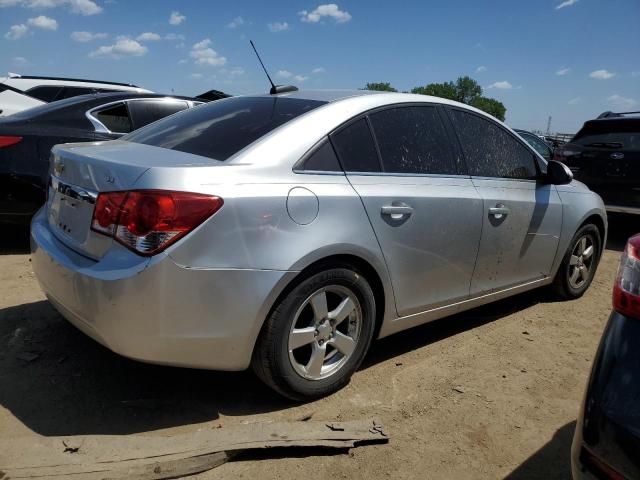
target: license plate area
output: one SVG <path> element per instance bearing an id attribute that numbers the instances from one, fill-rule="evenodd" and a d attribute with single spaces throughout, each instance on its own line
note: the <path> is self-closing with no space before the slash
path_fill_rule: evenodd
<path id="1" fill-rule="evenodd" d="M 82 247 L 86 243 L 90 230 L 90 226 L 96 200 L 97 194 L 80 187 L 62 182 L 52 175 L 49 189 L 48 212 L 49 225 L 54 232 L 77 247 Z"/>

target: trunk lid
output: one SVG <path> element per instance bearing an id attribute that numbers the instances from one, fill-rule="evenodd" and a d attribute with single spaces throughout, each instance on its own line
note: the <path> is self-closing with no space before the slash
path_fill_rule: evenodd
<path id="1" fill-rule="evenodd" d="M 91 223 L 97 197 L 100 192 L 127 190 L 133 190 L 137 181 L 147 170 L 156 167 L 185 167 L 217 164 L 219 162 L 201 157 L 152 146 L 120 141 L 57 145 L 52 149 L 50 171 L 50 177 L 46 207 L 48 222 L 51 230 L 58 239 L 74 250 L 86 256 L 97 260 L 101 258 L 111 246 L 113 241 L 110 237 L 91 230 Z"/>

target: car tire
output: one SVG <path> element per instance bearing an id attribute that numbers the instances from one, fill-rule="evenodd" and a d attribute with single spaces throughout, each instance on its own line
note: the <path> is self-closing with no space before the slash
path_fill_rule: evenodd
<path id="1" fill-rule="evenodd" d="M 581 297 L 589 287 L 595 275 L 602 251 L 602 241 L 598 228 L 592 224 L 585 224 L 577 231 L 571 241 L 552 284 L 552 290 L 559 298 L 569 300 Z"/>
<path id="2" fill-rule="evenodd" d="M 374 294 L 366 278 L 355 269 L 339 267 L 325 270 L 305 278 L 281 298 L 273 309 L 262 328 L 252 357 L 252 367 L 259 378 L 283 396 L 296 401 L 308 401 L 328 395 L 344 387 L 363 360 L 371 343 L 375 327 L 376 307 Z"/>

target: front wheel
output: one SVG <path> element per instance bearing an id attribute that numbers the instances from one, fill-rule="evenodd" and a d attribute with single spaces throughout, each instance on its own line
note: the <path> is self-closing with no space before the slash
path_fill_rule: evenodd
<path id="1" fill-rule="evenodd" d="M 349 268 L 333 268 L 318 273 L 304 280 L 291 290 L 279 303 L 266 321 L 259 336 L 252 360 L 253 369 L 262 380 L 281 394 L 293 400 L 309 400 L 333 393 L 345 385 L 361 363 L 372 340 L 375 323 L 375 299 L 369 283 L 361 274 Z"/>
<path id="2" fill-rule="evenodd" d="M 573 238 L 565 255 L 554 280 L 552 288 L 557 295 L 564 299 L 573 299 L 581 297 L 592 282 L 599 262 L 601 250 L 601 238 L 598 228 L 592 224 L 586 224 L 580 228 Z"/>

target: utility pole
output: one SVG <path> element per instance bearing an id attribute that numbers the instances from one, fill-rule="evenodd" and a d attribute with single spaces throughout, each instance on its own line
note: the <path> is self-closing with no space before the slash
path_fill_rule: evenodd
<path id="1" fill-rule="evenodd" d="M 549 116 L 548 119 L 547 127 L 546 131 L 546 135 L 550 135 L 550 130 L 552 118 L 552 116 Z"/>

